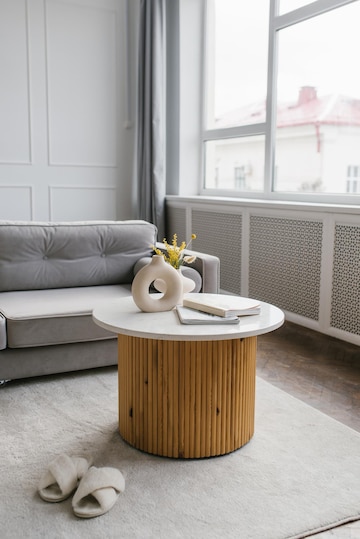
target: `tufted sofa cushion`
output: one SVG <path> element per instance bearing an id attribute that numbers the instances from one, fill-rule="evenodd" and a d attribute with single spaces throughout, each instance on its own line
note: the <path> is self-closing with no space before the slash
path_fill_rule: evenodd
<path id="1" fill-rule="evenodd" d="M 153 224 L 143 221 L 110 221 L 63 223 L 7 222 L 3 220 L 0 224 L 0 291 L 32 290 L 116 284 L 130 284 L 133 278 L 133 268 L 139 258 L 150 255 L 152 251 L 151 247 L 157 240 L 157 229 Z"/>

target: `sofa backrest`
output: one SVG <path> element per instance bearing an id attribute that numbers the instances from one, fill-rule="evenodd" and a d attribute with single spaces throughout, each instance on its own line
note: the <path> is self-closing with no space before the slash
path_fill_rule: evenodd
<path id="1" fill-rule="evenodd" d="M 151 247 L 157 240 L 157 229 L 153 224 L 143 221 L 135 220 L 133 221 L 97 221 L 52 223 L 0 221 L 0 291 L 26 290 L 131 283 L 134 275 L 133 268 L 139 258 L 152 255 Z"/>

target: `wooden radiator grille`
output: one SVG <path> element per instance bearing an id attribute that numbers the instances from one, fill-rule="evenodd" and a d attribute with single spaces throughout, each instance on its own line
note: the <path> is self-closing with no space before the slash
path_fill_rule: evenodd
<path id="1" fill-rule="evenodd" d="M 186 210 L 183 208 L 171 208 L 171 212 L 167 211 L 166 228 L 166 237 L 168 242 L 170 243 L 173 236 L 176 232 L 179 242 L 187 240 L 186 223 Z M 158 240 L 162 242 L 163 238 L 158 238 Z"/>
<path id="2" fill-rule="evenodd" d="M 335 228 L 335 236 L 333 266 L 333 278 L 331 308 L 331 326 L 360 336 L 360 227 L 351 225 L 341 225 L 337 224 Z"/>
<path id="3" fill-rule="evenodd" d="M 198 250 L 219 257 L 220 261 L 220 289 L 237 294 L 241 294 L 241 264 L 242 242 L 242 215 L 225 213 L 192 210 L 192 229 L 197 235 L 197 239 L 193 246 Z"/>
<path id="4" fill-rule="evenodd" d="M 278 218 L 259 216 L 250 216 L 249 283 L 249 296 L 274 304 L 287 311 L 315 320 L 319 317 L 322 240 L 322 222 L 303 220 Z"/>

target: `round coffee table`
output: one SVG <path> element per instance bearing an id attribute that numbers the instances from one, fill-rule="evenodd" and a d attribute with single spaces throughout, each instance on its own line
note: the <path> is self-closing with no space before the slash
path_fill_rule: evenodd
<path id="1" fill-rule="evenodd" d="M 119 426 L 119 431 L 124 440 L 136 448 L 152 454 L 177 458 L 198 458 L 222 455 L 238 449 L 250 440 L 254 432 L 256 361 L 256 336 L 278 329 L 284 323 L 284 314 L 279 308 L 260 301 L 261 314 L 241 317 L 239 324 L 217 325 L 182 325 L 175 310 L 157 313 L 147 313 L 140 311 L 130 296 L 97 307 L 92 314 L 95 324 L 118 334 Z"/>

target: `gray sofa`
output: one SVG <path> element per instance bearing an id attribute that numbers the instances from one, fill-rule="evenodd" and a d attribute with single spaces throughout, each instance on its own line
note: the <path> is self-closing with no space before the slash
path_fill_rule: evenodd
<path id="1" fill-rule="evenodd" d="M 23 378 L 112 365 L 117 364 L 117 340 L 115 335 L 100 328 L 92 321 L 92 311 L 98 304 L 131 294 L 131 284 L 135 272 L 152 254 L 151 246 L 157 242 L 157 228 L 146 221 L 98 221 L 57 223 L 15 222 L 0 221 L 0 381 Z M 218 292 L 219 282 L 219 258 L 191 251 L 197 255 L 196 262 L 186 270 L 198 285 L 195 291 Z"/>

